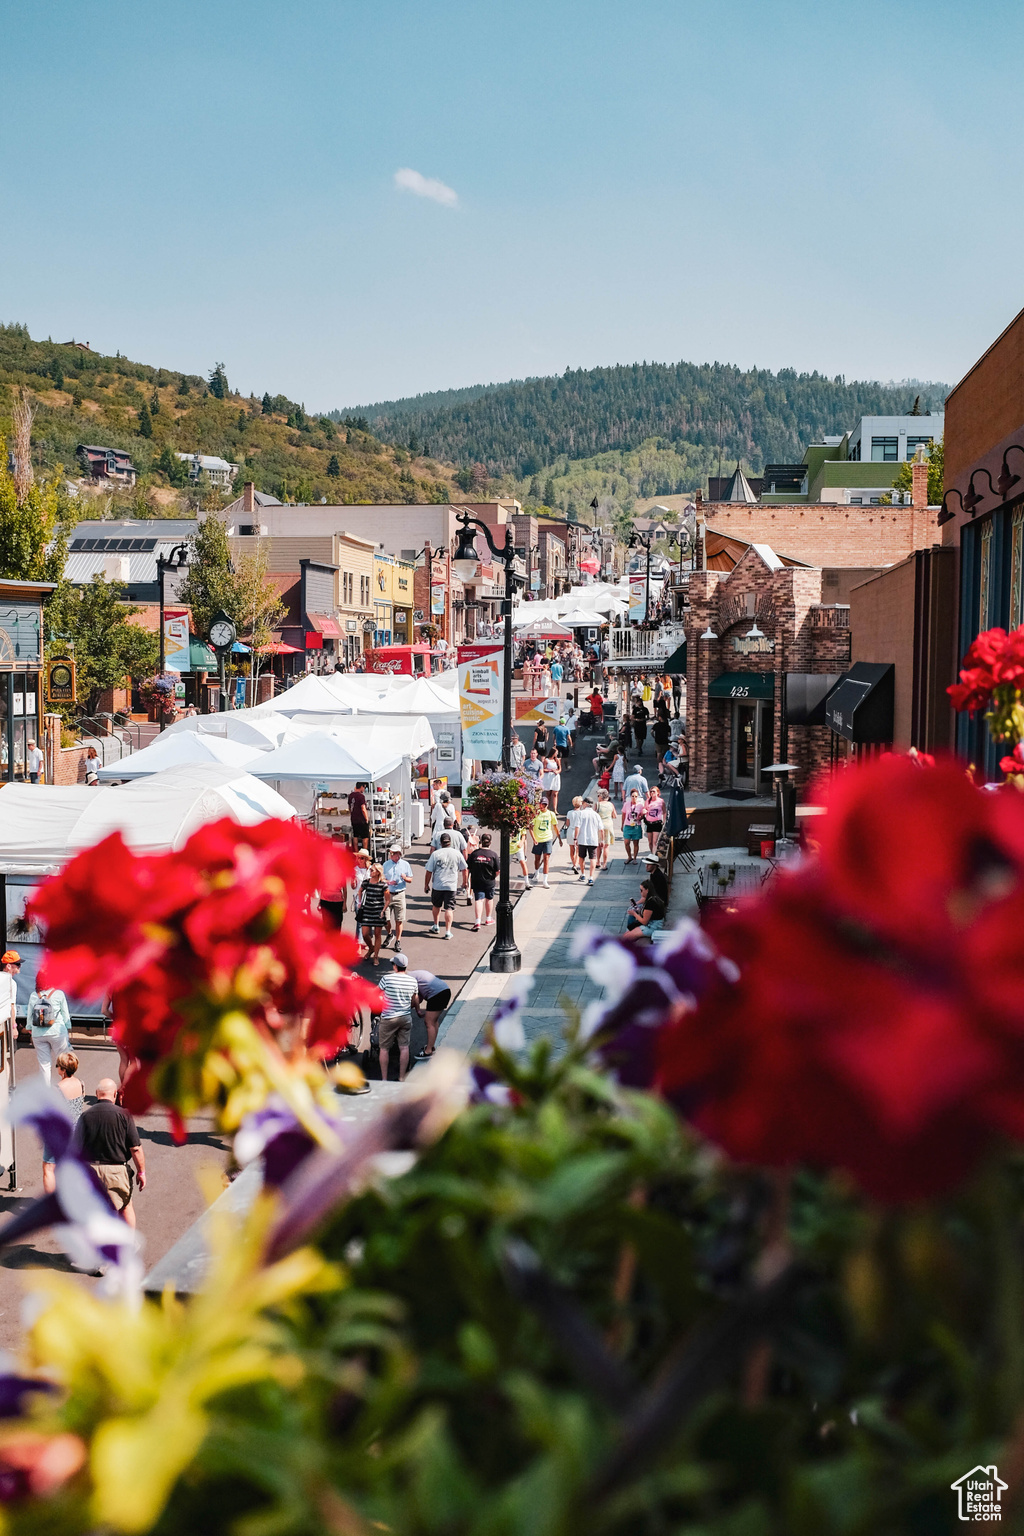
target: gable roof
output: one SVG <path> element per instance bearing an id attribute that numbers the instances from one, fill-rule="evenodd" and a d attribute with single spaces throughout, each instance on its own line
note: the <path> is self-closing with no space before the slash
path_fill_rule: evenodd
<path id="1" fill-rule="evenodd" d="M 950 1485 L 954 1490 L 968 1479 L 979 1476 L 983 1479 L 993 1482 L 1001 1489 L 1007 1489 L 1009 1485 L 999 1477 L 996 1466 L 986 1467 L 979 1465 L 964 1474 Z"/>

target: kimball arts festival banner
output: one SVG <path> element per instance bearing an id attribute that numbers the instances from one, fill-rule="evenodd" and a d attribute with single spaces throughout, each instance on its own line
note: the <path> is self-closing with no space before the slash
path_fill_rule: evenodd
<path id="1" fill-rule="evenodd" d="M 182 674 L 191 671 L 189 624 L 189 609 L 183 608 L 165 607 L 164 618 L 165 672 Z"/>
<path id="2" fill-rule="evenodd" d="M 457 651 L 459 691 L 464 756 L 479 761 L 500 761 L 502 739 L 503 645 L 490 644 L 460 646 Z"/>
<path id="3" fill-rule="evenodd" d="M 642 622 L 646 617 L 646 578 L 631 578 L 629 584 L 629 617 L 630 621 Z"/>

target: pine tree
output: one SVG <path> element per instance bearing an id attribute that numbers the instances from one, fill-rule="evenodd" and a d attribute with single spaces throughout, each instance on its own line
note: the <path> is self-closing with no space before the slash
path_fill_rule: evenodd
<path id="1" fill-rule="evenodd" d="M 332 455 L 327 467 L 327 475 L 333 478 L 339 478 L 341 473 L 339 461 L 336 455 Z"/>
<path id="2" fill-rule="evenodd" d="M 177 392 L 179 396 L 188 396 L 190 392 L 190 388 L 187 376 L 182 375 L 180 378 Z"/>
<path id="3" fill-rule="evenodd" d="M 154 417 L 160 413 L 160 404 L 159 395 L 156 389 L 154 389 L 149 406 L 151 416 Z"/>
<path id="4" fill-rule="evenodd" d="M 144 400 L 143 401 L 138 412 L 138 434 L 148 439 L 152 438 L 152 422 L 149 408 Z"/>
<path id="5" fill-rule="evenodd" d="M 63 389 L 64 385 L 64 377 L 62 368 L 58 358 L 55 355 L 50 362 L 49 371 L 55 388 L 59 390 Z"/>
<path id="6" fill-rule="evenodd" d="M 222 400 L 226 398 L 229 392 L 229 387 L 223 363 L 217 362 L 209 376 L 209 392 L 216 398 Z"/>
<path id="7" fill-rule="evenodd" d="M 238 431 L 243 434 L 248 424 L 248 418 L 244 409 L 240 410 L 236 425 Z"/>
<path id="8" fill-rule="evenodd" d="M 543 500 L 544 504 L 549 507 L 554 507 L 555 503 L 555 489 L 553 479 L 549 478 L 545 484 Z"/>
<path id="9" fill-rule="evenodd" d="M 268 392 L 265 392 L 262 401 L 262 415 L 268 415 L 272 414 L 273 408 L 272 402 Z"/>

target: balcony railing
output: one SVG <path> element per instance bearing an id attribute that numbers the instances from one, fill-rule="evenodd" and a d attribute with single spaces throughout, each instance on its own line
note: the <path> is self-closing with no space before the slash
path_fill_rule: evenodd
<path id="1" fill-rule="evenodd" d="M 685 629 L 683 625 L 666 623 L 654 630 L 611 630 L 610 660 L 613 664 L 617 662 L 648 661 L 652 662 L 669 657 L 685 639 Z"/>

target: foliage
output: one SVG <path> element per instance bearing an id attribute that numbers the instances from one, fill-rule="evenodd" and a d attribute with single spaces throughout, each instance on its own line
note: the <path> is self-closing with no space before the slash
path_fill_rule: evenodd
<path id="1" fill-rule="evenodd" d="M 50 656 L 73 654 L 77 663 L 78 705 L 64 707 L 62 712 L 71 715 L 94 713 L 102 692 L 151 675 L 159 664 L 159 638 L 131 621 L 140 608 L 124 601 L 125 587 L 121 582 L 109 582 L 96 573 L 88 584 L 79 587 L 61 580 L 45 607 L 46 653 Z"/>
<path id="2" fill-rule="evenodd" d="M 373 437 L 366 421 L 339 432 L 329 417 L 310 418 L 293 400 L 266 392 L 261 400 L 232 393 L 222 364 L 213 368 L 210 380 L 92 352 L 76 345 L 33 340 L 23 325 L 0 325 L 0 434 L 11 435 L 13 410 L 22 390 L 33 412 L 32 453 L 45 468 L 74 464 L 77 444 L 96 442 L 130 452 L 145 488 L 184 489 L 187 480 L 172 455 L 176 451 L 217 455 L 242 466 L 242 478 L 283 499 L 295 496 L 300 487 L 308 500 L 358 503 L 409 501 L 409 485 L 400 481 L 397 457 Z M 435 465 L 417 464 L 411 500 L 447 500 L 451 484 Z M 116 498 L 106 515 L 122 515 L 120 498 Z M 338 461 L 338 475 L 327 475 L 332 456 Z"/>
<path id="3" fill-rule="evenodd" d="M 541 807 L 536 787 L 515 773 L 492 772 L 482 775 L 467 790 L 467 807 L 482 826 L 498 831 L 508 831 L 512 836 L 529 827 Z"/>
<path id="4" fill-rule="evenodd" d="M 191 540 L 191 556 L 187 575 L 181 589 L 181 601 L 192 607 L 194 631 L 205 638 L 215 614 L 222 610 L 232 618 L 240 635 L 255 648 L 268 644 L 273 629 L 285 607 L 269 575 L 265 549 L 259 540 L 254 551 L 240 558 L 236 566 L 232 561 L 227 541 L 226 525 L 218 515 L 207 515 Z"/>
<path id="5" fill-rule="evenodd" d="M 994 740 L 1020 742 L 1024 739 L 1024 630 L 1023 626 L 1008 633 L 1000 627 L 977 634 L 964 657 L 958 683 L 949 686 L 947 690 L 954 708 L 959 712 L 973 713 L 983 710 Z"/>
<path id="6" fill-rule="evenodd" d="M 42 484 L 35 481 L 27 485 L 20 502 L 14 478 L 9 468 L 6 442 L 0 437 L 0 576 L 19 580 L 60 581 L 68 553 L 64 522 L 71 517 L 70 502 L 60 465 Z"/>
<path id="7" fill-rule="evenodd" d="M 754 464 L 799 460 L 809 442 L 849 429 L 862 414 L 892 414 L 906 408 L 908 391 L 921 394 L 925 408 L 944 399 L 945 385 L 889 386 L 784 370 L 742 370 L 725 364 L 643 364 L 570 371 L 562 375 L 388 402 L 361 408 L 372 428 L 390 442 L 405 443 L 411 431 L 430 443 L 436 455 L 465 467 L 479 461 L 491 476 L 536 476 L 562 456 L 573 460 L 620 449 L 631 450 L 653 436 Z"/>

